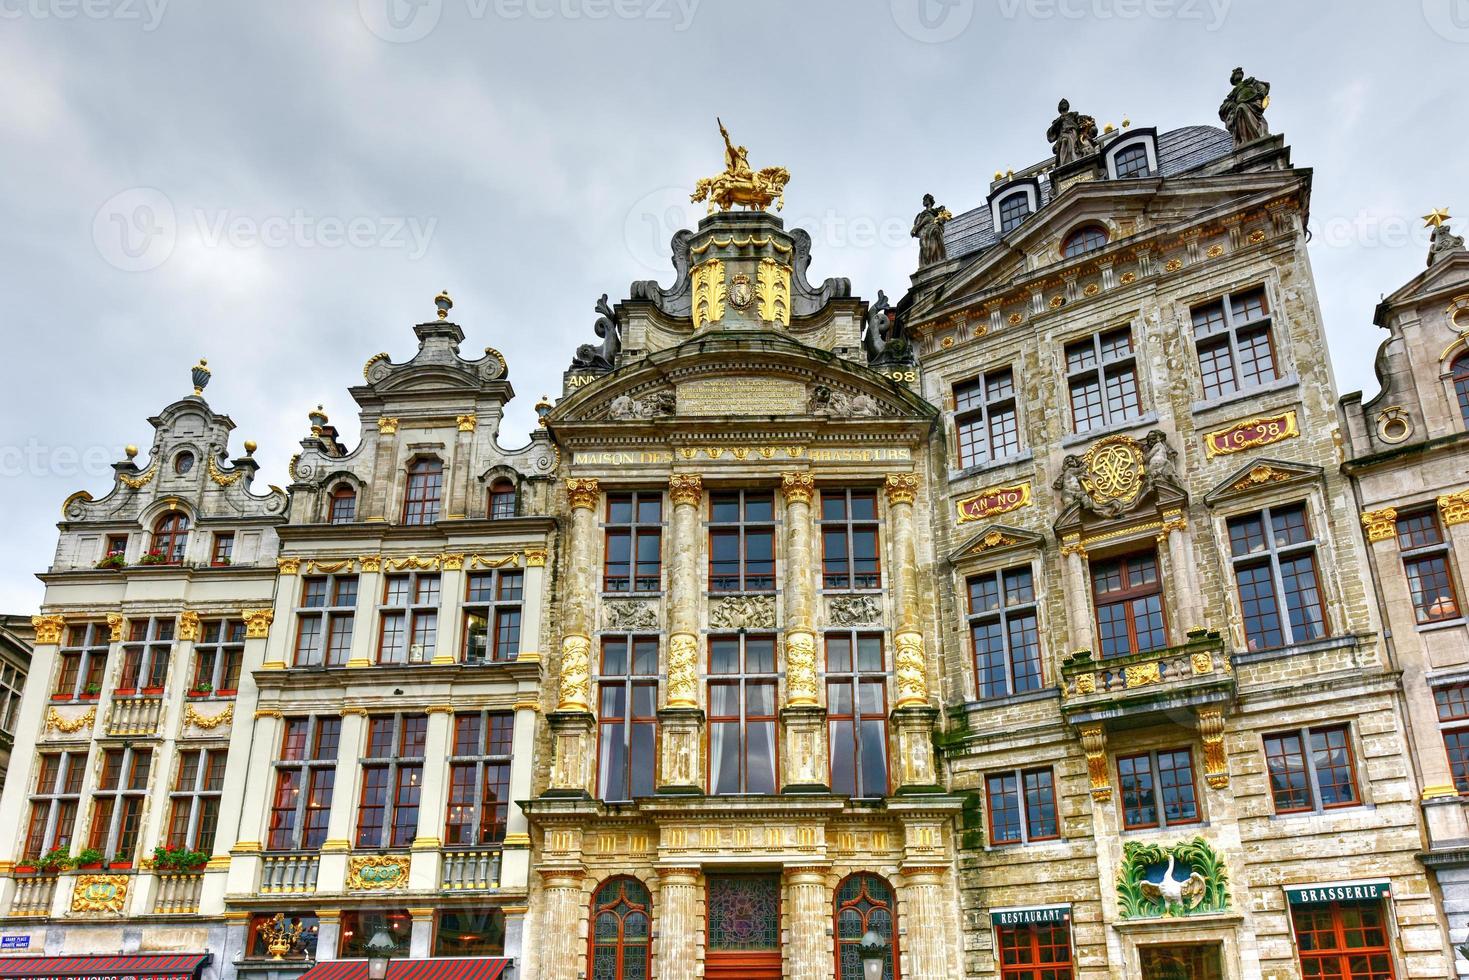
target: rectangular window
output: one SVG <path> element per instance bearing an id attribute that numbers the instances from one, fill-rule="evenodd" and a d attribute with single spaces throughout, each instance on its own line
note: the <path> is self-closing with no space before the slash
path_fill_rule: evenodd
<path id="1" fill-rule="evenodd" d="M 604 590 L 608 592 L 658 592 L 661 588 L 662 493 L 655 491 L 607 494 L 604 570 Z"/>
<path id="2" fill-rule="evenodd" d="M 1359 805 L 1360 799 L 1355 778 L 1353 755 L 1346 724 L 1275 733 L 1264 736 L 1264 747 L 1274 805 L 1278 814 L 1306 812 Z"/>
<path id="3" fill-rule="evenodd" d="M 34 860 L 55 849 L 70 850 L 78 812 L 81 788 L 87 760 L 87 751 L 44 753 L 38 757 L 38 777 L 32 797 L 23 855 L 30 860 Z"/>
<path id="4" fill-rule="evenodd" d="M 5 664 L 0 671 L 0 731 L 14 736 L 16 727 L 16 721 L 27 676 L 25 671 L 11 664 Z"/>
<path id="5" fill-rule="evenodd" d="M 412 929 L 412 913 L 406 909 L 362 909 L 342 912 L 340 920 L 340 935 L 337 954 L 339 959 L 364 959 L 367 955 L 367 946 L 380 932 L 385 934 L 394 946 L 394 956 L 406 958 L 409 948 Z"/>
<path id="6" fill-rule="evenodd" d="M 1074 432 L 1080 433 L 1137 418 L 1141 411 L 1137 380 L 1136 362 L 1130 327 L 1124 327 L 1085 338 L 1066 345 L 1065 354 Z"/>
<path id="7" fill-rule="evenodd" d="M 1030 566 L 1020 566 L 971 577 L 968 581 L 969 613 L 968 620 L 975 664 L 978 698 L 985 699 L 1038 690 L 1042 683 L 1041 659 L 1033 576 Z"/>
<path id="8" fill-rule="evenodd" d="M 819 521 L 823 547 L 823 587 L 827 589 L 877 589 L 881 584 L 879 550 L 877 500 L 875 491 L 825 490 L 821 490 L 821 516 Z"/>
<path id="9" fill-rule="evenodd" d="M 275 764 L 276 782 L 271 808 L 267 848 L 274 851 L 317 850 L 326 839 L 340 735 L 340 718 L 312 716 L 286 719 L 279 758 Z"/>
<path id="10" fill-rule="evenodd" d="M 59 654 L 59 668 L 52 699 L 65 700 L 99 697 L 111 640 L 111 626 L 104 622 L 69 624 Z"/>
<path id="11" fill-rule="evenodd" d="M 449 764 L 449 784 L 444 844 L 453 847 L 470 847 L 502 843 L 505 836 L 509 802 L 509 784 L 513 731 L 513 713 L 488 711 L 455 714 L 453 744 Z"/>
<path id="12" fill-rule="evenodd" d="M 503 956 L 505 943 L 505 920 L 503 911 L 495 908 L 462 908 L 455 911 L 443 911 L 436 914 L 433 957 L 456 957 Z"/>
<path id="13" fill-rule="evenodd" d="M 986 778 L 986 796 L 990 827 L 990 841 L 992 845 L 1029 843 L 1060 838 L 1052 769 L 1047 767 L 990 774 Z"/>
<path id="14" fill-rule="evenodd" d="M 152 757 L 151 748 L 106 748 L 102 752 L 101 772 L 92 802 L 92 820 L 88 846 L 101 851 L 108 862 L 131 862 L 134 858 L 147 794 Z"/>
<path id="15" fill-rule="evenodd" d="M 1436 688 L 1434 694 L 1438 717 L 1456 789 L 1462 794 L 1469 794 L 1469 683 Z"/>
<path id="16" fill-rule="evenodd" d="M 212 539 L 211 566 L 227 566 L 232 563 L 232 559 L 235 536 L 234 532 L 215 532 Z"/>
<path id="17" fill-rule="evenodd" d="M 246 629 L 243 620 L 217 619 L 201 622 L 200 638 L 194 645 L 194 668 L 189 692 L 195 694 L 213 694 L 219 696 L 233 696 L 237 691 L 242 662 Z"/>
<path id="18" fill-rule="evenodd" d="M 1196 823 L 1199 819 L 1191 754 L 1188 749 L 1173 749 L 1118 757 L 1119 786 L 1123 805 L 1123 826 L 1128 830 L 1165 827 Z"/>
<path id="19" fill-rule="evenodd" d="M 443 464 L 437 459 L 421 457 L 413 461 L 409 468 L 404 500 L 403 521 L 404 525 L 426 525 L 436 522 L 439 518 L 443 480 Z"/>
<path id="20" fill-rule="evenodd" d="M 371 717 L 368 722 L 368 743 L 365 756 L 361 759 L 362 779 L 355 844 L 359 848 L 405 848 L 412 844 L 417 831 L 428 720 L 426 715 L 401 714 Z"/>
<path id="21" fill-rule="evenodd" d="M 1012 369 L 1006 368 L 990 372 L 975 380 L 954 387 L 955 418 L 960 468 L 1007 459 L 1018 454 L 1021 447 Z"/>
<path id="22" fill-rule="evenodd" d="M 719 491 L 711 494 L 710 528 L 709 532 L 710 590 L 714 592 L 773 591 L 775 587 L 774 531 L 774 494 L 769 491 Z"/>
<path id="23" fill-rule="evenodd" d="M 1290 906 L 1303 976 L 1310 978 L 1341 978 L 1345 980 L 1393 980 L 1394 975 L 1383 901 L 1378 900 Z"/>
<path id="24" fill-rule="evenodd" d="M 776 788 L 777 756 L 776 731 L 776 641 L 774 636 L 742 634 L 735 636 L 716 636 L 709 638 L 709 785 L 711 794 L 772 794 Z"/>
<path id="25" fill-rule="evenodd" d="M 212 854 L 219 815 L 219 804 L 223 786 L 227 753 L 225 749 L 180 751 L 170 801 L 170 814 L 167 835 L 168 846 Z"/>
<path id="26" fill-rule="evenodd" d="M 106 536 L 104 551 L 104 557 L 115 555 L 125 555 L 128 541 L 128 535 L 124 534 L 110 534 Z"/>
<path id="27" fill-rule="evenodd" d="M 300 604 L 296 610 L 297 632 L 294 659 L 295 666 L 345 666 L 349 659 L 358 593 L 358 578 L 352 575 L 325 575 L 303 577 Z"/>
<path id="28" fill-rule="evenodd" d="M 655 782 L 659 641 L 657 636 L 603 636 L 599 680 L 599 798 L 610 801 L 625 801 L 654 795 Z"/>
<path id="29" fill-rule="evenodd" d="M 171 617 L 153 617 L 128 620 L 127 637 L 122 648 L 123 664 L 116 691 L 116 695 L 151 694 L 161 693 L 166 682 L 175 635 L 175 620 Z"/>
<path id="30" fill-rule="evenodd" d="M 1192 325 L 1199 359 L 1205 399 L 1213 399 L 1275 380 L 1279 376 L 1272 339 L 1272 326 L 1263 286 L 1246 292 L 1229 295 L 1191 310 Z"/>
<path id="31" fill-rule="evenodd" d="M 831 792 L 839 796 L 880 799 L 888 793 L 886 682 L 888 678 L 881 634 L 832 633 L 825 636 L 828 733 Z"/>
<path id="32" fill-rule="evenodd" d="M 378 664 L 424 664 L 432 661 L 437 640 L 438 609 L 440 602 L 440 576 L 436 573 L 413 572 L 389 575 L 384 578 L 383 599 L 379 609 L 380 626 L 378 656 Z"/>
<path id="33" fill-rule="evenodd" d="M 1161 582 L 1156 551 L 1147 551 L 1091 562 L 1093 598 L 1098 623 L 1098 639 L 1102 657 L 1120 657 L 1167 647 L 1166 623 L 1163 606 Z"/>
<path id="34" fill-rule="evenodd" d="M 1266 649 L 1313 640 L 1326 635 L 1326 619 L 1316 562 L 1316 547 L 1304 504 L 1274 507 L 1228 520 L 1228 529 L 1233 563 L 1248 644 L 1250 650 Z"/>
<path id="35" fill-rule="evenodd" d="M 996 927 L 996 933 L 1001 980 L 1072 980 L 1072 960 L 1069 928 L 1066 924 L 1043 923 L 1028 925 Z"/>
<path id="36" fill-rule="evenodd" d="M 519 656 L 523 592 L 523 572 L 517 569 L 501 569 L 493 571 L 470 572 L 467 577 L 464 611 L 465 629 L 461 657 L 465 663 L 506 662 L 515 660 Z"/>
<path id="37" fill-rule="evenodd" d="M 1421 625 L 1460 618 L 1461 608 L 1451 568 L 1450 549 L 1442 531 L 1437 510 L 1427 509 L 1398 517 L 1396 523 L 1397 538 L 1417 622 Z"/>

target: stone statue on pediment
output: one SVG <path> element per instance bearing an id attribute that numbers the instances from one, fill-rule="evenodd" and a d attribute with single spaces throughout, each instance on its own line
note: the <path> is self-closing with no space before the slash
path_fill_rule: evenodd
<path id="1" fill-rule="evenodd" d="M 947 222 L 953 218 L 947 208 L 937 204 L 932 194 L 925 194 L 923 198 L 923 208 L 915 217 L 910 235 L 918 240 L 920 249 L 919 264 L 920 269 L 946 261 L 947 253 L 944 241 L 944 228 Z"/>
<path id="2" fill-rule="evenodd" d="M 1270 83 L 1245 75 L 1243 68 L 1237 66 L 1230 78 L 1232 89 L 1219 108 L 1219 117 L 1231 134 L 1236 149 L 1269 135 L 1269 128 L 1264 116 L 1269 104 Z"/>
<path id="3" fill-rule="evenodd" d="M 1069 100 L 1062 98 L 1058 105 L 1058 115 L 1049 127 L 1046 137 L 1056 156 L 1056 166 L 1061 167 L 1095 153 L 1097 149 L 1096 142 L 1098 131 L 1094 117 L 1071 110 Z"/>

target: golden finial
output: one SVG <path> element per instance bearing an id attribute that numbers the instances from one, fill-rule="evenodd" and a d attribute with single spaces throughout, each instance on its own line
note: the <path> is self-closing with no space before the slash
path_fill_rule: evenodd
<path id="1" fill-rule="evenodd" d="M 1005 175 L 1007 179 L 1013 178 L 1014 174 L 1013 169 L 1008 169 Z"/>
<path id="2" fill-rule="evenodd" d="M 716 207 L 725 212 L 738 203 L 749 210 L 766 210 L 773 201 L 778 211 L 783 208 L 784 188 L 791 175 L 784 167 L 774 166 L 755 171 L 749 165 L 747 147 L 733 143 L 721 120 L 715 117 L 725 144 L 725 171 L 713 177 L 699 179 L 691 198 L 692 203 L 708 200 L 708 213 L 712 214 Z"/>
<path id="3" fill-rule="evenodd" d="M 435 297 L 434 302 L 437 309 L 437 315 L 438 319 L 442 320 L 446 319 L 449 311 L 454 305 L 446 290 L 443 290 Z"/>
<path id="4" fill-rule="evenodd" d="M 554 407 L 550 401 L 548 396 L 543 394 L 535 406 L 535 410 L 538 417 L 538 425 L 543 427 L 547 425 L 547 417 Z"/>
<path id="5" fill-rule="evenodd" d="M 1125 129 L 1129 128 L 1131 124 L 1131 120 L 1125 115 L 1122 120 L 1122 128 Z"/>
<path id="6" fill-rule="evenodd" d="M 211 373 L 207 366 L 207 360 L 201 357 L 197 365 L 191 371 L 191 377 L 194 387 L 193 395 L 201 396 L 210 379 Z"/>
<path id="7" fill-rule="evenodd" d="M 259 445 L 253 440 L 246 440 L 243 445 L 247 456 L 253 456 Z"/>
<path id="8" fill-rule="evenodd" d="M 1425 227 L 1440 227 L 1452 218 L 1447 208 L 1436 208 L 1423 218 L 1425 222 Z"/>
<path id="9" fill-rule="evenodd" d="M 134 459 L 139 454 L 139 449 L 136 445 L 128 444 L 124 450 L 126 458 L 130 460 Z"/>
<path id="10" fill-rule="evenodd" d="M 1001 180 L 1004 176 L 1004 171 L 1000 170 L 996 170 L 994 173 L 994 180 L 997 181 Z"/>
<path id="11" fill-rule="evenodd" d="M 1109 134 L 1116 131 L 1116 127 L 1111 123 L 1109 122 L 1104 124 L 1103 133 L 1105 134 Z"/>

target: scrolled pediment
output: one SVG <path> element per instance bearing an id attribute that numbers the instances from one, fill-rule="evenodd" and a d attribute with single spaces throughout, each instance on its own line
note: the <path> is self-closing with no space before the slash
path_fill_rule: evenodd
<path id="1" fill-rule="evenodd" d="M 948 561 L 955 566 L 971 563 L 978 559 L 1005 552 L 1029 549 L 1034 550 L 1043 547 L 1045 540 L 1043 536 L 1034 532 L 998 523 L 992 523 L 983 526 L 949 554 Z"/>
<path id="2" fill-rule="evenodd" d="M 1234 471 L 1205 495 L 1203 499 L 1206 505 L 1213 506 L 1221 502 L 1294 483 L 1307 483 L 1319 481 L 1325 471 L 1321 467 L 1266 458 L 1259 458 L 1250 461 Z"/>

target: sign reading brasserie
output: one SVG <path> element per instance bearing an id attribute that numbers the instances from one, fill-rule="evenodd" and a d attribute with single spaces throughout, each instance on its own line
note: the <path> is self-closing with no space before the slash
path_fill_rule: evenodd
<path id="1" fill-rule="evenodd" d="M 1012 485 L 992 487 L 982 490 L 976 494 L 959 500 L 956 504 L 958 515 L 958 523 L 962 524 L 1009 512 L 1028 505 L 1031 501 L 1031 487 L 1029 482 Z"/>
<path id="2" fill-rule="evenodd" d="M 1020 926 L 1038 924 L 1057 924 L 1070 921 L 1070 905 L 1057 905 L 1052 906 L 1015 909 L 997 910 L 991 913 L 992 924 L 999 926 Z"/>
<path id="3" fill-rule="evenodd" d="M 1285 889 L 1290 904 L 1294 905 L 1360 901 L 1375 901 L 1390 897 L 1390 883 L 1384 880 L 1349 884 L 1319 885 L 1300 887 L 1289 887 Z"/>
<path id="4" fill-rule="evenodd" d="M 1205 434 L 1204 438 L 1207 457 L 1211 458 L 1222 455 L 1227 455 L 1267 445 L 1298 436 L 1299 432 L 1296 414 L 1293 409 L 1274 415 L 1254 418 L 1236 423 L 1226 428 Z"/>

